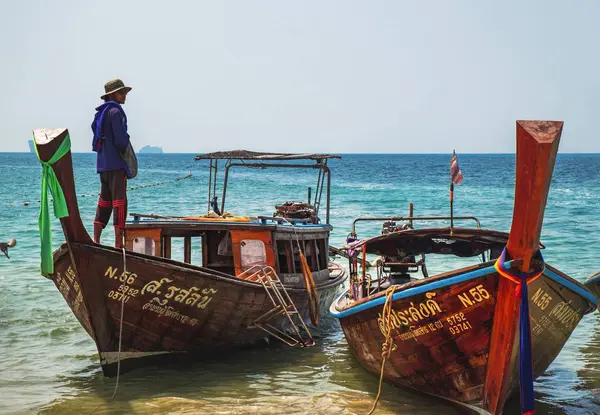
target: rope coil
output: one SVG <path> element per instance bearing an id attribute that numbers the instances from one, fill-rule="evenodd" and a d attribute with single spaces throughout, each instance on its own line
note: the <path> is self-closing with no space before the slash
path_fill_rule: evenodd
<path id="1" fill-rule="evenodd" d="M 392 285 L 386 290 L 385 301 L 382 312 L 382 318 L 385 331 L 385 339 L 382 348 L 382 362 L 378 390 L 374 403 L 368 415 L 372 415 L 374 412 L 378 403 L 382 389 L 385 364 L 387 360 L 390 356 L 392 351 L 396 350 L 396 345 L 394 344 L 391 332 L 392 327 L 391 322 L 391 317 L 393 298 L 392 300 L 393 295 L 398 288 L 398 285 Z"/>

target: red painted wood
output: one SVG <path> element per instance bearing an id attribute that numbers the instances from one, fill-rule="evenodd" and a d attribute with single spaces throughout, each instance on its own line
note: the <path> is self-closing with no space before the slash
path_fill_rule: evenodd
<path id="1" fill-rule="evenodd" d="M 563 124 L 559 121 L 517 121 L 517 154 L 515 196 L 512 225 L 506 249 L 513 259 L 524 259 L 520 269 L 524 272 L 529 270 L 531 259 L 537 253 L 545 208 Z M 508 392 L 509 362 L 512 356 L 516 333 L 518 326 L 519 298 L 514 295 L 516 285 L 505 278 L 500 278 L 496 303 L 494 325 L 492 332 L 489 363 L 486 376 L 484 406 L 492 414 L 501 414 Z"/>

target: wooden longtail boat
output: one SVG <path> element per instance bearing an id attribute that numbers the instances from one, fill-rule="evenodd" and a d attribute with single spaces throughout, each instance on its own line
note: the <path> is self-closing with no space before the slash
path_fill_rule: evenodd
<path id="1" fill-rule="evenodd" d="M 199 356 L 206 353 L 254 345 L 274 336 L 291 346 L 307 346 L 314 343 L 305 321 L 318 322 L 319 310 L 326 312 L 346 277 L 339 269 L 330 271 L 328 262 L 329 214 L 329 170 L 326 160 L 339 156 L 275 154 L 236 152 L 199 156 L 210 160 L 209 206 L 219 210 L 211 193 L 216 191 L 217 159 L 226 159 L 226 175 L 234 159 L 267 161 L 259 167 L 280 167 L 284 160 L 293 160 L 292 167 L 299 168 L 298 159 L 315 163 L 303 166 L 320 171 L 314 202 L 290 204 L 278 210 L 279 216 L 254 218 L 214 214 L 190 218 L 135 214 L 135 219 L 126 224 L 126 250 L 93 243 L 80 218 L 75 188 L 68 133 L 66 129 L 34 130 L 35 145 L 44 168 L 44 180 L 53 191 L 55 210 L 62 190 L 66 207 L 60 220 L 66 241 L 41 268 L 49 268 L 45 275 L 53 281 L 81 324 L 96 343 L 104 375 L 109 376 L 163 357 L 175 355 Z M 183 262 L 171 259 L 171 240 L 180 237 L 184 243 Z M 324 188 L 327 192 L 326 224 L 318 219 L 318 208 Z M 196 265 L 191 263 L 193 245 L 201 251 L 202 261 Z M 45 198 L 42 202 L 42 217 L 48 217 Z M 225 185 L 221 208 L 224 213 Z M 52 187 L 54 173 L 56 186 Z"/>
<path id="2" fill-rule="evenodd" d="M 476 219 L 476 228 L 434 228 L 414 229 L 411 224 L 420 220 L 451 219 L 407 217 L 388 218 L 381 235 L 363 240 L 349 240 L 348 250 L 355 255 L 377 254 L 379 280 L 372 282 L 358 259 L 350 260 L 351 287 L 331 305 L 330 311 L 340 322 L 352 352 L 366 369 L 394 385 L 434 396 L 478 414 L 501 414 L 506 400 L 515 393 L 521 393 L 522 413 L 533 413 L 533 379 L 543 373 L 556 357 L 583 316 L 597 308 L 597 300 L 584 286 L 545 262 L 541 256 L 539 237 L 555 159 L 563 122 L 519 121 L 517 125 L 517 172 L 513 220 L 510 233 L 481 229 L 477 218 L 467 217 L 453 219 Z M 433 254 L 479 258 L 484 263 L 428 277 L 425 259 Z M 411 272 L 422 272 L 423 279 L 410 278 Z M 356 237 L 354 227 L 358 220 L 378 220 L 383 218 L 361 218 L 354 222 L 352 236 Z M 405 223 L 398 227 L 396 221 Z"/>

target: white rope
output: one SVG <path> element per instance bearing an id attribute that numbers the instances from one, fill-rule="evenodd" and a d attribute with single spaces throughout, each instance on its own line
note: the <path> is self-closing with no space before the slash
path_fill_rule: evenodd
<path id="1" fill-rule="evenodd" d="M 121 302 L 120 326 L 119 331 L 119 342 L 117 358 L 117 377 L 115 387 L 113 394 L 110 399 L 112 400 L 116 395 L 118 388 L 119 383 L 120 367 L 120 355 L 122 343 L 122 331 L 123 325 L 124 305 L 125 295 L 123 295 Z M 123 234 L 122 248 L 123 254 L 123 275 L 125 275 L 126 269 L 126 264 L 125 241 L 125 235 Z M 102 404 L 93 409 L 89 414 L 90 415 L 94 414 L 102 405 Z M 121 293 L 127 279 L 125 278 L 121 285 Z"/>
<path id="2" fill-rule="evenodd" d="M 119 341 L 117 359 L 117 377 L 114 391 L 111 399 L 113 399 L 116 395 L 119 383 L 120 369 L 120 356 L 122 344 L 122 337 L 123 321 L 125 297 L 123 290 L 123 288 L 127 280 L 124 276 L 121 286 L 121 292 L 122 296 L 121 303 L 120 322 L 119 335 Z M 127 275 L 126 274 L 126 262 L 125 239 L 124 231 L 123 233 L 122 249 L 123 253 L 123 276 Z"/>

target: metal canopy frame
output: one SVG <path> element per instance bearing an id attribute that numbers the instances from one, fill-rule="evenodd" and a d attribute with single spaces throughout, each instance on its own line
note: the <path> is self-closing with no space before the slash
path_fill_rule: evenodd
<path id="1" fill-rule="evenodd" d="M 330 215 L 331 172 L 328 166 L 328 158 L 342 158 L 336 155 L 306 155 L 258 153 L 254 153 L 250 156 L 237 158 L 238 157 L 228 158 L 222 154 L 228 155 L 232 155 L 237 152 L 224 153 L 220 153 L 212 153 L 200 156 L 196 156 L 195 160 L 209 160 L 209 174 L 207 208 L 210 212 L 212 203 L 217 194 L 217 181 L 219 170 L 219 160 L 225 160 L 223 187 L 221 198 L 220 209 L 221 213 L 225 212 L 225 206 L 229 176 L 229 172 L 232 167 L 261 168 L 259 169 L 272 168 L 288 168 L 317 169 L 318 171 L 316 190 L 312 196 L 311 188 L 308 189 L 308 202 L 315 210 L 317 218 L 321 207 L 323 193 L 325 190 L 325 223 L 329 225 Z M 243 160 L 262 160 L 283 161 L 314 160 L 315 164 L 308 164 L 261 162 L 244 163 Z M 260 154 L 265 156 L 256 156 L 256 154 Z"/>
<path id="2" fill-rule="evenodd" d="M 352 223 L 351 234 L 356 235 L 356 226 L 358 222 L 365 221 L 401 221 L 410 223 L 412 225 L 412 221 L 433 221 L 435 220 L 446 221 L 451 219 L 456 220 L 471 220 L 476 221 L 477 229 L 481 229 L 481 225 L 479 219 L 473 216 L 425 216 L 417 217 L 410 215 L 412 216 L 400 216 L 378 217 L 366 217 L 356 218 Z"/>

